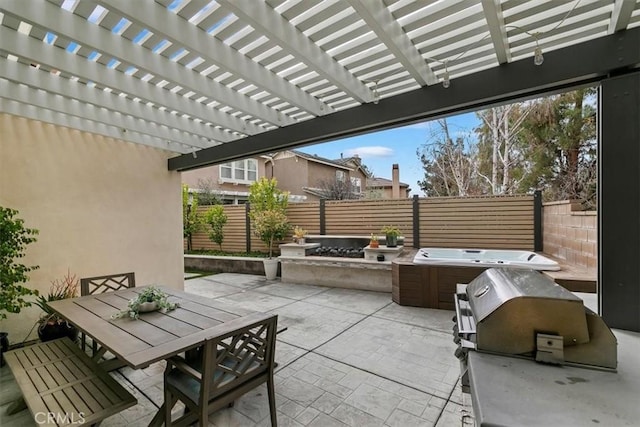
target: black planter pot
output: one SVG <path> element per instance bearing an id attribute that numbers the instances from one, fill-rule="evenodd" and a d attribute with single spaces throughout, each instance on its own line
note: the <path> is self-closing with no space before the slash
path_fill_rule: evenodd
<path id="1" fill-rule="evenodd" d="M 385 239 L 386 241 L 386 246 L 389 247 L 397 247 L 398 237 L 399 236 L 393 235 L 386 235 Z"/>
<path id="2" fill-rule="evenodd" d="M 56 322 L 50 322 L 41 324 L 38 328 L 38 335 L 41 341 L 45 342 L 64 337 L 69 337 L 72 341 L 76 342 L 78 335 L 78 329 L 74 326 L 70 324 L 65 321 L 60 321 Z"/>
<path id="3" fill-rule="evenodd" d="M 9 346 L 8 333 L 6 332 L 0 332 L 0 367 L 5 366 L 4 355 L 8 350 Z"/>

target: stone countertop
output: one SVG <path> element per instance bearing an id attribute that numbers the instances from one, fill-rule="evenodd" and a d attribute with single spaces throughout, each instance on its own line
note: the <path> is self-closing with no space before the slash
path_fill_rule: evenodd
<path id="1" fill-rule="evenodd" d="M 640 394 L 640 371 L 637 366 L 638 355 L 640 350 L 640 334 L 626 331 L 614 330 L 618 343 L 618 373 L 566 366 L 543 365 L 530 360 L 487 354 L 471 351 L 468 360 L 475 420 L 478 426 L 525 426 L 585 426 L 590 425 L 613 426 L 636 426 L 640 417 L 640 406 L 637 401 Z"/>

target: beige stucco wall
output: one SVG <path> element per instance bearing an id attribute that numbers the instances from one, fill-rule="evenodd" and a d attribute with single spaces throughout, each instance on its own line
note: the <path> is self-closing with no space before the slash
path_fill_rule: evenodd
<path id="1" fill-rule="evenodd" d="M 178 288 L 183 288 L 183 265 L 180 173 L 167 170 L 167 160 L 174 153 L 0 113 L 0 205 L 18 210 L 27 227 L 39 229 L 38 241 L 28 247 L 24 263 L 28 265 L 38 264 L 40 268 L 30 273 L 29 287 L 48 292 L 51 279 L 61 278 L 69 270 L 81 277 L 135 271 L 137 285 L 156 283 Z M 22 341 L 41 312 L 33 307 L 0 322 L 0 330 L 8 331 L 12 342 Z"/>
<path id="2" fill-rule="evenodd" d="M 266 173 L 268 177 L 276 177 L 278 184 L 278 188 L 284 191 L 287 191 L 294 195 L 305 195 L 308 197 L 310 196 L 304 192 L 303 187 L 309 186 L 308 179 L 308 161 L 304 159 L 296 157 L 277 158 L 266 165 Z"/>

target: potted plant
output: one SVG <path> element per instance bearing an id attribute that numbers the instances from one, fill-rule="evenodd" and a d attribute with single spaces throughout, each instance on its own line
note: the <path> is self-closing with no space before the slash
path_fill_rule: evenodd
<path id="1" fill-rule="evenodd" d="M 66 275 L 61 279 L 56 279 L 51 282 L 50 290 L 48 295 L 40 295 L 36 300 L 35 304 L 45 312 L 38 321 L 38 335 L 41 341 L 44 342 L 64 337 L 68 337 L 75 341 L 78 335 L 78 331 L 76 327 L 57 315 L 57 313 L 51 309 L 48 303 L 55 301 L 76 297 L 79 283 L 79 279 L 68 271 Z"/>
<path id="2" fill-rule="evenodd" d="M 249 215 L 254 227 L 254 232 L 269 248 L 269 255 L 268 259 L 263 260 L 266 278 L 272 281 L 277 276 L 278 260 L 272 258 L 274 242 L 283 240 L 286 236 L 290 229 L 290 225 L 287 220 L 286 213 L 289 193 L 278 189 L 276 178 L 268 179 L 264 177 L 250 185 L 249 204 Z"/>
<path id="3" fill-rule="evenodd" d="M 306 240 L 307 231 L 301 227 L 297 226 L 295 226 L 293 231 L 293 235 L 294 239 L 298 244 L 303 245 L 305 244 Z"/>
<path id="4" fill-rule="evenodd" d="M 390 225 L 382 226 L 381 232 L 386 235 L 385 236 L 386 247 L 397 247 L 398 237 L 400 235 L 400 231 L 398 227 Z"/>
<path id="5" fill-rule="evenodd" d="M 283 240 L 286 236 L 290 229 L 290 225 L 285 214 L 277 209 L 271 209 L 258 212 L 253 215 L 254 228 L 256 235 L 269 247 L 269 255 L 268 259 L 263 260 L 265 268 L 265 275 L 268 280 L 274 280 L 277 274 L 278 260 L 273 258 L 273 246 L 274 242 Z"/>
<path id="6" fill-rule="evenodd" d="M 379 243 L 378 236 L 372 233 L 370 239 L 369 247 L 372 248 L 377 248 L 379 247 Z"/>
<path id="7" fill-rule="evenodd" d="M 168 295 L 158 288 L 154 286 L 149 286 L 142 291 L 137 297 L 129 300 L 127 308 L 113 315 L 112 318 L 130 317 L 132 319 L 138 319 L 140 313 L 155 311 L 155 310 L 170 311 L 175 309 L 180 305 L 177 303 L 168 301 Z"/>
<path id="8" fill-rule="evenodd" d="M 37 230 L 24 227 L 24 221 L 16 217 L 19 212 L 16 210 L 0 206 L 0 320 L 6 319 L 8 313 L 20 313 L 22 308 L 30 306 L 31 302 L 24 298 L 34 295 L 38 296 L 38 292 L 22 285 L 29 280 L 27 273 L 38 268 L 38 266 L 27 266 L 16 261 L 25 256 L 25 250 L 27 245 L 36 241 Z M 7 332 L 0 332 L 0 367 L 5 363 L 2 354 L 8 349 L 9 340 Z"/>

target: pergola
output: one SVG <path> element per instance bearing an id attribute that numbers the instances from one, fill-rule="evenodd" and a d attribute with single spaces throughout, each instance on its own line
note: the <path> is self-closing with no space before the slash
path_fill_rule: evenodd
<path id="1" fill-rule="evenodd" d="M 599 275 L 601 312 L 611 326 L 640 331 L 640 183 L 640 0 L 579 0 L 569 1 L 505 0 L 117 0 L 1 0 L 0 9 L 0 112 L 173 151 L 179 155 L 169 160 L 168 169 L 179 171 L 448 115 L 590 84 L 600 84 L 600 258 Z"/>

